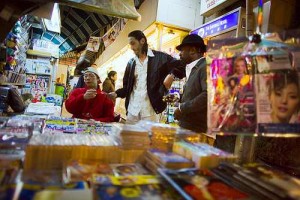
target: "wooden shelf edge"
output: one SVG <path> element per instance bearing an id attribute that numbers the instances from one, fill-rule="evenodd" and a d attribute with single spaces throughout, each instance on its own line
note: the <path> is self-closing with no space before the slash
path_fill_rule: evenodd
<path id="1" fill-rule="evenodd" d="M 11 83 L 5 82 L 0 84 L 1 86 L 10 85 L 19 86 L 23 86 L 26 84 L 24 83 Z"/>
<path id="2" fill-rule="evenodd" d="M 26 53 L 29 55 L 37 56 L 44 57 L 50 57 L 48 58 L 52 57 L 51 53 L 40 51 L 29 49 L 28 49 Z"/>

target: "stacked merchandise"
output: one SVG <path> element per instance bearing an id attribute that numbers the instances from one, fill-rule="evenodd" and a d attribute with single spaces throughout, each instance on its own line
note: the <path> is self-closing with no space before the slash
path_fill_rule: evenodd
<path id="1" fill-rule="evenodd" d="M 19 151 L 23 151 L 25 147 L 29 141 L 33 133 L 33 124 L 31 121 L 27 120 L 21 120 L 18 118 L 5 118 L 7 119 L 2 119 L 1 123 L 0 132 L 0 145 L 2 149 L 8 149 L 13 150 L 10 152 L 16 152 L 18 157 L 21 153 L 17 153 Z M 8 156 L 14 156 L 12 155 L 8 154 L 10 155 Z"/>
<path id="2" fill-rule="evenodd" d="M 115 124 L 114 127 L 114 131 L 119 137 L 121 141 L 122 147 L 124 149 L 146 149 L 150 148 L 150 143 L 149 134 L 147 130 L 140 127 L 136 125 L 124 124 Z"/>
<path id="3" fill-rule="evenodd" d="M 285 199 L 300 199 L 300 180 L 294 177 L 292 177 L 279 171 L 273 169 L 264 165 L 251 163 L 244 166 L 243 167 L 236 164 L 227 164 L 223 163 L 211 171 L 223 180 L 231 184 L 239 185 L 237 186 L 246 190 L 250 193 L 262 199 L 270 199 L 274 200 Z"/>
<path id="4" fill-rule="evenodd" d="M 62 169 L 63 162 L 72 159 L 82 159 L 101 160 L 105 163 L 116 163 L 120 162 L 120 154 L 118 146 L 118 142 L 113 138 L 108 135 L 97 135 L 75 134 L 43 134 L 39 135 L 36 135 L 32 137 L 26 149 L 26 154 L 25 161 L 24 170 L 33 170 L 38 169 L 42 170 L 55 169 Z"/>
<path id="5" fill-rule="evenodd" d="M 68 160 L 64 165 L 63 173 L 52 174 L 40 173 L 45 175 L 45 177 L 40 177 L 36 180 L 34 179 L 38 176 L 32 174 L 31 180 L 25 180 L 26 184 L 22 189 L 20 198 L 28 199 L 37 198 L 43 195 L 50 195 L 53 197 L 60 193 L 60 199 L 64 195 L 75 195 L 73 199 L 93 199 L 97 199 L 97 197 L 101 199 L 126 199 L 134 195 L 135 199 L 143 199 L 137 197 L 141 195 L 150 195 L 146 192 L 152 191 L 152 196 L 163 189 L 159 181 L 156 177 L 152 176 L 139 164 L 134 163 L 118 164 L 105 164 L 98 160 Z M 54 179 L 56 178 L 63 178 L 63 182 Z M 40 181 L 39 185 L 35 185 L 37 180 Z M 85 183 L 90 183 L 92 189 Z M 151 178 L 152 182 L 146 181 Z M 47 184 L 44 183 L 48 180 Z M 38 174 L 41 171 L 37 171 Z M 41 180 L 45 180 L 42 183 Z"/>
<path id="6" fill-rule="evenodd" d="M 49 115 L 60 116 L 61 114 L 61 107 L 59 106 L 55 106 L 55 104 L 53 103 L 38 102 L 36 103 L 30 103 L 26 109 L 25 112 L 26 115 L 42 115 L 46 116 Z"/>
<path id="7" fill-rule="evenodd" d="M 152 133 L 151 138 L 151 147 L 153 148 L 162 150 L 167 151 L 172 151 L 172 149 L 174 142 L 184 140 L 190 142 L 199 142 L 200 136 L 196 133 L 192 131 L 185 129 L 174 127 L 170 125 L 157 123 L 148 121 L 141 121 L 137 123 L 137 124 Z"/>
<path id="8" fill-rule="evenodd" d="M 81 119 L 76 119 L 77 121 L 77 128 L 76 133 L 79 134 L 108 134 L 111 132 L 112 126 L 108 124 L 102 123 L 98 121 L 85 120 Z"/>
<path id="9" fill-rule="evenodd" d="M 43 132 L 44 133 L 49 133 L 47 134 L 54 133 L 52 134 L 59 133 L 76 133 L 76 119 L 72 118 L 65 118 L 61 117 L 49 116 L 45 121 L 45 126 Z"/>
<path id="10" fill-rule="evenodd" d="M 151 172 L 156 173 L 158 168 L 178 169 L 183 168 L 189 168 L 194 167 L 194 162 L 186 158 L 175 153 L 162 151 L 162 150 L 153 149 L 149 149 L 146 154 L 145 157 L 145 167 L 147 167 Z"/>
<path id="11" fill-rule="evenodd" d="M 93 160 L 70 160 L 64 163 L 63 174 L 63 179 L 64 183 L 73 183 L 81 181 L 92 181 L 92 177 L 96 177 L 105 175 L 120 176 L 144 175 L 149 174 L 150 173 L 139 164 L 137 163 L 112 164 L 106 164 L 98 160 L 99 161 Z"/>
<path id="12" fill-rule="evenodd" d="M 15 23 L 15 24 L 11 31 L 7 35 L 6 40 L 5 38 L 6 52 L 6 64 L 4 68 L 4 69 L 7 73 L 6 74 L 8 83 L 24 84 L 26 79 L 25 70 L 26 55 L 26 51 L 29 35 L 26 29 L 28 29 L 30 25 L 26 23 L 26 16 L 25 16 Z"/>
<path id="13" fill-rule="evenodd" d="M 195 143 L 179 142 L 175 142 L 173 146 L 173 152 L 193 161 L 194 162 L 196 167 L 202 169 L 210 168 L 218 166 L 221 162 L 235 162 L 238 158 L 232 154 L 226 152 L 216 148 L 204 143 Z"/>
<path id="14" fill-rule="evenodd" d="M 82 119 L 70 118 L 59 117 L 53 116 L 48 116 L 45 120 L 45 125 L 43 131 L 43 133 L 54 134 L 61 134 L 65 133 L 70 134 L 87 134 L 94 135 L 94 134 L 98 135 L 107 134 L 111 133 L 112 125 L 103 123 L 98 121 L 86 120 Z"/>

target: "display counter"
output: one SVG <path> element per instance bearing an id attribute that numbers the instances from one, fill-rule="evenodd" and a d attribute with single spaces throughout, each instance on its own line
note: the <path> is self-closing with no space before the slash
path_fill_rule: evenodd
<path id="1" fill-rule="evenodd" d="M 1 198 L 6 199 L 47 199 L 50 195 L 55 199 L 109 199 L 194 199 L 201 197 L 205 199 L 265 199 L 299 199 L 299 180 L 263 164 L 254 164 L 238 165 L 238 156 L 216 148 L 202 141 L 208 141 L 204 135 L 165 124 L 141 121 L 134 125 L 115 123 L 104 123 L 93 121 L 51 116 L 46 117 L 36 116 L 17 116 L 1 119 L 0 140 Z M 284 184 L 277 183 L 282 180 Z M 277 189 L 280 193 L 274 193 Z"/>

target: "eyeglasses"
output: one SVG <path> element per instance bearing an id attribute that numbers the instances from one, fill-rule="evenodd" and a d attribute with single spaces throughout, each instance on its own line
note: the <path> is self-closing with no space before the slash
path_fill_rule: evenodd
<path id="1" fill-rule="evenodd" d="M 89 78 L 87 77 L 94 78 L 97 76 L 94 74 L 84 74 L 84 78 Z"/>

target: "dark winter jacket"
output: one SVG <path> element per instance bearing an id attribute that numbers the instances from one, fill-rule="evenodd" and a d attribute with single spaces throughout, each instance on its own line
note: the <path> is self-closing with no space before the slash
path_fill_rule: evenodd
<path id="1" fill-rule="evenodd" d="M 147 92 L 152 106 L 154 110 L 157 114 L 162 112 L 166 107 L 166 103 L 162 100 L 164 95 L 167 93 L 167 89 L 164 87 L 163 82 L 166 76 L 174 71 L 178 74 L 185 75 L 184 73 L 185 67 L 182 62 L 165 53 L 157 51 L 152 50 L 155 57 L 148 57 L 147 80 Z M 126 98 L 125 103 L 126 111 L 128 108 L 131 92 L 133 91 L 133 87 L 136 80 L 135 77 L 135 67 L 136 65 L 134 57 L 128 63 L 124 74 L 123 81 L 123 88 L 116 90 L 117 97 Z M 183 73 L 177 73 L 181 71 Z M 177 78 L 183 78 L 182 76 Z"/>

